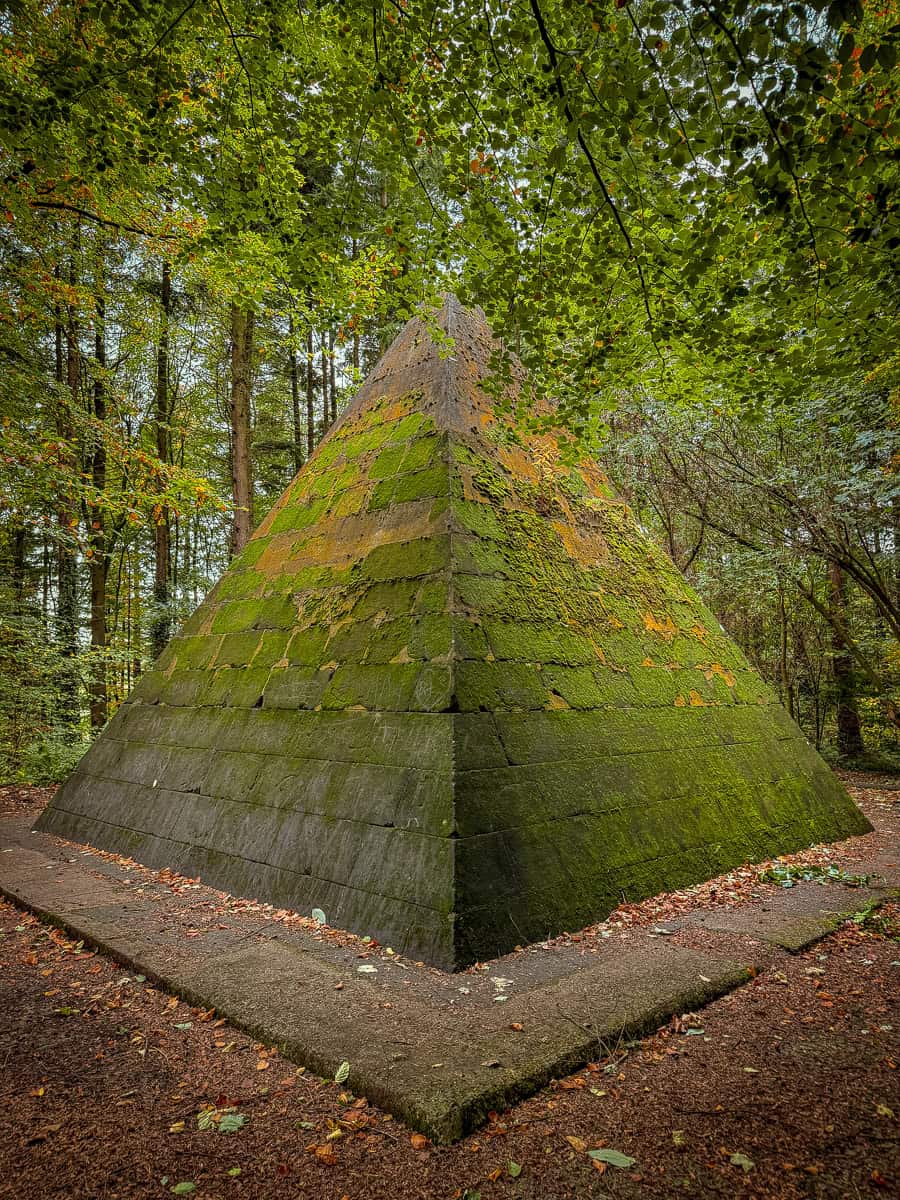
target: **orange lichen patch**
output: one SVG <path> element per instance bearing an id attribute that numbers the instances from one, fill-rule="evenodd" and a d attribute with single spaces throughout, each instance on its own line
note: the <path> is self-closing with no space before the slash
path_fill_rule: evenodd
<path id="1" fill-rule="evenodd" d="M 703 626 L 698 623 L 694 623 L 691 627 L 690 631 L 694 636 L 696 638 L 704 643 L 708 635 L 708 630 Z"/>
<path id="2" fill-rule="evenodd" d="M 389 543 L 400 543 L 433 536 L 446 530 L 446 519 L 442 514 L 432 515 L 433 499 L 409 502 L 402 516 L 398 513 L 389 526 L 382 525 L 372 514 L 364 513 L 331 520 L 323 520 L 315 526 L 313 535 L 298 544 L 289 534 L 274 536 L 256 564 L 256 570 L 273 574 L 294 574 L 306 567 L 343 567 L 362 557 L 374 547 Z"/>
<path id="3" fill-rule="evenodd" d="M 473 481 L 473 471 L 467 466 L 462 465 L 458 467 L 458 473 L 462 483 L 463 493 L 463 497 L 465 501 L 480 503 L 490 503 L 490 498 L 483 494 L 476 486 Z"/>
<path id="4" fill-rule="evenodd" d="M 732 671 L 724 667 L 719 662 L 714 662 L 704 671 L 705 677 L 708 681 L 712 680 L 714 676 L 718 676 L 730 687 L 734 687 L 736 683 L 736 679 Z"/>
<path id="5" fill-rule="evenodd" d="M 689 702 L 691 707 L 702 707 L 706 706 L 706 702 L 703 698 L 697 691 L 692 689 L 689 693 Z"/>
<path id="6" fill-rule="evenodd" d="M 503 466 L 513 475 L 523 478 L 532 483 L 538 483 L 543 477 L 535 462 L 535 456 L 532 452 L 532 447 L 526 448 L 515 446 L 510 446 L 500 449 L 498 457 Z"/>
<path id="7" fill-rule="evenodd" d="M 367 484 L 348 489 L 337 498 L 331 509 L 331 516 L 336 519 L 356 514 L 364 507 L 371 487 Z"/>
<path id="8" fill-rule="evenodd" d="M 609 479 L 595 462 L 579 462 L 578 470 L 586 485 L 589 493 L 594 498 L 601 498 L 605 496 L 609 487 Z"/>
<path id="9" fill-rule="evenodd" d="M 599 530 L 579 528 L 561 521 L 553 521 L 552 525 L 562 541 L 566 551 L 572 559 L 586 566 L 594 566 L 598 560 L 608 557 L 608 549 L 606 541 Z"/>
<path id="10" fill-rule="evenodd" d="M 613 615 L 609 615 L 608 621 L 611 628 L 620 630 L 625 627 L 623 622 Z"/>
<path id="11" fill-rule="evenodd" d="M 650 657 L 645 657 L 642 661 L 641 665 L 644 667 L 654 667 L 655 665 L 654 661 Z"/>
<path id="12" fill-rule="evenodd" d="M 396 421 L 410 414 L 416 407 L 413 397 L 406 397 L 392 401 L 386 405 L 381 415 L 381 422 L 386 423 Z M 348 425 L 344 432 L 346 436 L 351 436 L 356 431 L 352 425 Z"/>
<path id="13" fill-rule="evenodd" d="M 678 707 L 684 707 L 688 705 L 684 697 L 680 695 L 677 695 L 674 701 L 674 705 Z"/>
<path id="14" fill-rule="evenodd" d="M 644 615 L 643 620 L 645 627 L 649 632 L 653 632 L 658 634 L 669 642 L 675 636 L 677 629 L 671 617 L 667 615 L 663 621 L 658 620 L 652 612 L 649 612 Z"/>
<path id="15" fill-rule="evenodd" d="M 550 692 L 545 709 L 550 710 L 566 710 L 571 707 L 564 698 L 555 692 Z"/>

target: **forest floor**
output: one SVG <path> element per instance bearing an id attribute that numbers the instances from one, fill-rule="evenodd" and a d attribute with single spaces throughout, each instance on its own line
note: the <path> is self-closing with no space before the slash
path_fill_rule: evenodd
<path id="1" fill-rule="evenodd" d="M 649 1037 L 612 1048 L 610 1055 L 491 1119 L 485 1128 L 451 1147 L 437 1147 L 365 1101 L 303 1070 L 206 1011 L 192 1008 L 4 901 L 0 906 L 0 1198 L 89 1200 L 193 1194 L 197 1200 L 443 1198 L 450 1200 L 553 1200 L 564 1197 L 711 1197 L 858 1198 L 900 1195 L 900 903 L 861 913 L 802 954 L 774 956 L 751 982 L 694 1014 L 683 1014 Z M 756 868 L 745 868 L 710 884 L 618 910 L 603 925 L 565 938 L 567 953 L 613 931 L 651 925 L 696 908 L 753 906 L 769 889 Z M 845 779 L 876 831 L 836 848 L 788 858 L 790 866 L 858 872 L 895 840 L 900 826 L 900 779 L 846 774 Z M 0 788 L 0 810 L 32 815 L 50 796 L 39 789 Z"/>

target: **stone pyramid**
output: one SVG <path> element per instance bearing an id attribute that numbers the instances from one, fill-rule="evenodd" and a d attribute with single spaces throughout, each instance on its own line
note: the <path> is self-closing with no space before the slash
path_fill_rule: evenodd
<path id="1" fill-rule="evenodd" d="M 647 539 L 594 462 L 565 466 L 553 436 L 524 434 L 494 408 L 482 388 L 493 343 L 484 319 L 448 299 L 437 320 L 456 345 L 442 355 L 421 319 L 408 322 L 345 413 L 196 612 L 135 689 L 60 791 L 40 822 L 42 829 L 192 875 L 222 889 L 304 911 L 321 907 L 328 921 L 452 970 L 600 918 L 618 904 L 704 880 L 736 865 L 866 831 L 870 826 L 763 682 L 664 554 Z"/>

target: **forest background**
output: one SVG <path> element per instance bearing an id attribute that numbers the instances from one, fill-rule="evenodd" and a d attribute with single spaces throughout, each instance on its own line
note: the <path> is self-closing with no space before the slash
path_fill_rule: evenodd
<path id="1" fill-rule="evenodd" d="M 843 761 L 900 767 L 900 491 L 898 487 L 897 202 L 898 4 L 574 0 L 187 0 L 111 3 L 18 0 L 0 18 L 0 776 L 43 783 L 63 776 L 307 458 L 404 320 L 447 290 L 483 307 L 493 328 L 530 368 L 536 392 L 550 396 L 573 452 L 596 454 L 624 496 L 766 677 L 812 741 Z"/>

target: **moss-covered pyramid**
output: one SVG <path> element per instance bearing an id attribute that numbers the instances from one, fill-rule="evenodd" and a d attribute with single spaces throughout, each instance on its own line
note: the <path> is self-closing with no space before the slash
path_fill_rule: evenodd
<path id="1" fill-rule="evenodd" d="M 481 391 L 493 342 L 483 319 L 448 301 L 438 319 L 456 347 L 442 358 L 422 321 L 406 325 L 345 414 L 217 585 L 116 715 L 47 810 L 41 828 L 197 876 L 218 887 L 306 911 L 320 906 L 331 923 L 373 935 L 398 950 L 452 969 L 601 917 L 619 902 L 694 883 L 740 863 L 867 831 L 867 822 L 738 649 L 663 554 L 649 542 L 595 465 L 564 466 L 553 437 L 520 435 Z"/>

